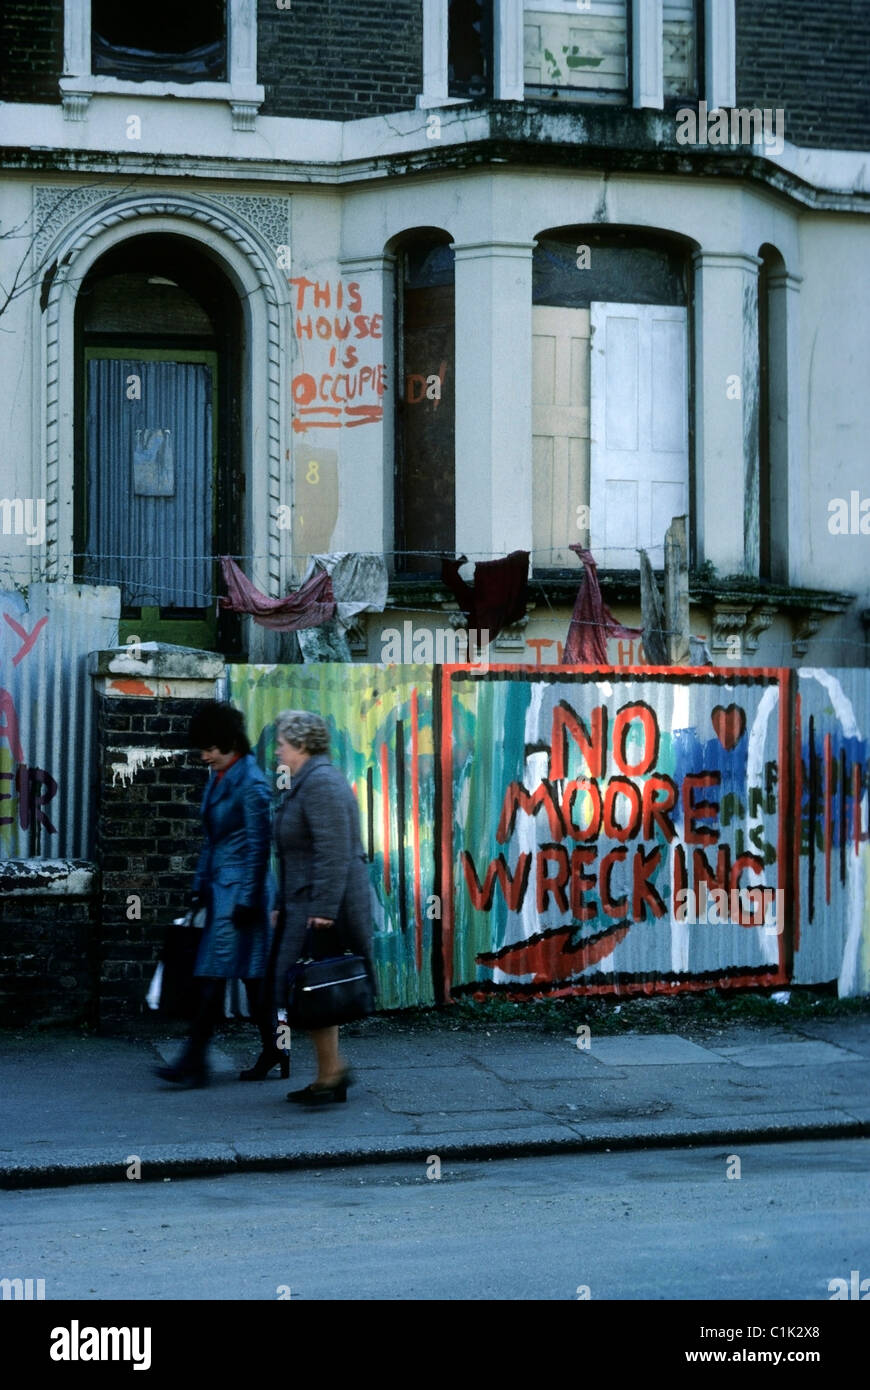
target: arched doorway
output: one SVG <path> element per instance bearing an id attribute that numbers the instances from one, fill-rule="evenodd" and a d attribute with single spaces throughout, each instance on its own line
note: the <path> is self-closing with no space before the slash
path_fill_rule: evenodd
<path id="1" fill-rule="evenodd" d="M 81 284 L 76 303 L 76 431 L 75 544 L 77 577 L 83 582 L 117 584 L 121 590 L 121 643 L 131 635 L 236 654 L 241 646 L 238 619 L 216 613 L 217 555 L 240 552 L 245 479 L 241 461 L 241 349 L 243 329 L 239 297 L 220 267 L 191 240 L 172 234 L 145 234 L 116 245 L 96 261 Z"/>

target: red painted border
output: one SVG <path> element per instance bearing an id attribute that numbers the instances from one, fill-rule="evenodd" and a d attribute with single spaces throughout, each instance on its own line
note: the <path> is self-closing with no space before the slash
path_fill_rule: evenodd
<path id="1" fill-rule="evenodd" d="M 642 679 L 656 675 L 673 677 L 689 675 L 693 680 L 707 680 L 716 683 L 727 683 L 723 677 L 771 677 L 781 684 L 783 673 L 788 673 L 789 668 L 637 666 L 562 665 L 556 663 L 537 665 L 507 663 L 499 664 L 493 663 L 488 666 L 456 663 L 442 666 L 445 683 L 449 682 L 453 673 L 479 673 L 483 675 L 490 671 L 543 676 L 550 674 L 576 675 L 597 674 L 607 679 L 616 679 L 628 677 Z"/>

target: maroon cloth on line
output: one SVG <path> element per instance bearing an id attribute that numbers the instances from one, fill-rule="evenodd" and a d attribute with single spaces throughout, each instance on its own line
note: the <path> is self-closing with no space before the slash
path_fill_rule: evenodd
<path id="1" fill-rule="evenodd" d="M 457 560 L 442 559 L 442 582 L 451 590 L 467 620 L 468 631 L 478 634 L 473 638 L 479 649 L 482 644 L 480 632 L 488 633 L 486 641 L 493 641 L 503 629 L 525 616 L 529 552 L 518 550 L 501 559 L 479 562 L 475 566 L 472 587 L 459 576 L 459 568 L 467 562 L 464 555 Z"/>
<path id="2" fill-rule="evenodd" d="M 629 628 L 617 622 L 603 600 L 600 590 L 596 563 L 591 553 L 576 542 L 569 547 L 577 553 L 584 566 L 584 577 L 575 602 L 563 656 L 563 664 L 607 664 L 607 638 L 612 637 L 634 638 L 642 635 L 642 629 Z"/>
<path id="3" fill-rule="evenodd" d="M 278 599 L 269 598 L 254 587 L 230 556 L 221 556 L 221 565 L 229 597 L 221 597 L 219 601 L 222 607 L 232 612 L 250 614 L 259 625 L 278 631 L 293 631 L 321 625 L 334 616 L 336 608 L 330 575 L 325 571 L 317 571 L 296 591 L 284 598 Z"/>

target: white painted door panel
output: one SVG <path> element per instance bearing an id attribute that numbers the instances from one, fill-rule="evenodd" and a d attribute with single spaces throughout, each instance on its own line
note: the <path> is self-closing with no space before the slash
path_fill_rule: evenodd
<path id="1" fill-rule="evenodd" d="M 684 307 L 594 303 L 590 307 L 591 349 L 590 392 L 590 547 L 601 568 L 638 568 L 637 548 L 647 549 L 654 567 L 662 567 L 664 534 L 673 517 L 688 512 L 687 316 Z"/>

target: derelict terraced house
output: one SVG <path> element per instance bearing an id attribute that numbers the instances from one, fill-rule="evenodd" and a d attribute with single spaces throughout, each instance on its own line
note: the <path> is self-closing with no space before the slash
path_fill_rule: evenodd
<path id="1" fill-rule="evenodd" d="M 691 632 L 704 638 L 715 663 L 865 666 L 870 607 L 870 6 L 857 0 L 8 0 L 3 11 L 0 410 L 3 421 L 3 687 L 20 689 L 2 752 L 16 803 L 8 853 L 75 854 L 86 769 L 53 836 L 34 812 L 46 785 L 16 773 L 20 756 L 46 771 L 63 703 L 82 696 L 85 654 L 132 636 L 211 650 L 233 659 L 293 659 L 293 641 L 216 608 L 220 555 L 233 554 L 255 585 L 272 597 L 288 593 L 303 575 L 309 554 L 368 550 L 385 555 L 391 579 L 384 614 L 367 614 L 350 631 L 355 659 L 380 661 L 386 629 L 448 627 L 457 604 L 439 582 L 441 553 L 477 560 L 531 551 L 530 603 L 490 655 L 500 662 L 558 662 L 582 570 L 572 544 L 588 545 L 598 563 L 606 602 L 625 623 L 639 620 L 638 548 L 660 569 L 665 528 L 688 516 Z M 55 653 L 38 690 L 28 675 L 29 641 Z M 613 662 L 634 664 L 639 643 L 611 642 Z"/>

